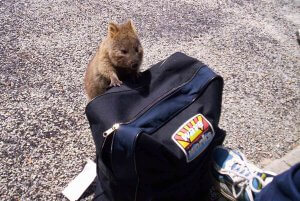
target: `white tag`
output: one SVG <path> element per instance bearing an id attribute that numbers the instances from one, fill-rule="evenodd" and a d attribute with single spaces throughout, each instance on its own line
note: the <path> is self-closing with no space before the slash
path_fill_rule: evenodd
<path id="1" fill-rule="evenodd" d="M 89 159 L 88 158 L 87 163 L 84 168 L 68 185 L 62 192 L 64 196 L 68 198 L 70 201 L 74 201 L 79 199 L 80 197 L 84 192 L 90 185 L 94 180 L 96 176 L 96 163 Z"/>

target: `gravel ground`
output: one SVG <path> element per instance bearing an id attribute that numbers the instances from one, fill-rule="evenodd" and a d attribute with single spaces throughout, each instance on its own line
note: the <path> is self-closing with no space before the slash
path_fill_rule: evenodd
<path id="1" fill-rule="evenodd" d="M 81 0 L 74 1 L 60 0 L 0 0 L 0 135 L 0 200 L 66 200 L 60 193 L 66 185 L 82 168 L 87 158 L 94 158 L 94 147 L 88 124 L 84 112 L 86 101 L 83 88 L 83 75 L 88 62 L 106 31 L 107 23 L 111 20 L 122 22 L 129 18 L 133 19 L 139 32 L 145 51 L 143 69 L 163 59 L 177 50 L 204 61 L 223 76 L 225 81 L 222 118 L 220 126 L 229 133 L 225 143 L 231 147 L 241 149 L 251 161 L 260 164 L 266 159 L 274 159 L 279 158 L 299 144 L 300 111 L 299 88 L 300 47 L 296 40 L 295 32 L 300 26 L 300 11 L 299 0 L 171 0 L 163 1 Z"/>

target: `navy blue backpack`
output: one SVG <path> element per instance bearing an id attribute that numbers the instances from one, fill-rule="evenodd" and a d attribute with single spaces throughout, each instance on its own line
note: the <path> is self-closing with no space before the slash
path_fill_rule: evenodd
<path id="1" fill-rule="evenodd" d="M 124 84 L 120 87 L 111 88 L 105 93 L 92 100 L 86 107 L 86 114 L 89 122 L 96 147 L 97 161 L 97 183 L 95 200 L 104 201 L 202 201 L 211 186 L 209 175 L 211 150 L 216 146 L 222 144 L 226 133 L 218 127 L 221 110 L 223 79 L 203 63 L 182 53 L 176 53 L 141 73 L 137 79 L 131 80 L 124 80 Z"/>

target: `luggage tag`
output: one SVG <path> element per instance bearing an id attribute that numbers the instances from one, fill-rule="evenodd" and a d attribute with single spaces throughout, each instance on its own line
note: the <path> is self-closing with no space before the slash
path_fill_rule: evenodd
<path id="1" fill-rule="evenodd" d="M 71 201 L 75 201 L 79 199 L 80 197 L 91 184 L 94 180 L 96 176 L 96 163 L 93 161 L 89 159 L 88 158 L 87 163 L 82 171 L 72 180 L 62 192 L 65 197 L 66 197 Z"/>

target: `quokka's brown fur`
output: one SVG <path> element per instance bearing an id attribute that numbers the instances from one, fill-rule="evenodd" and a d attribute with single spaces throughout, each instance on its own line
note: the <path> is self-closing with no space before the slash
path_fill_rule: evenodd
<path id="1" fill-rule="evenodd" d="M 86 71 L 84 81 L 85 89 L 88 99 L 90 100 L 106 91 L 108 87 L 113 86 L 120 86 L 122 83 L 120 77 L 123 78 L 121 74 L 125 72 L 125 76 L 135 76 L 138 74 L 140 66 L 142 62 L 143 54 L 143 49 L 137 35 L 137 32 L 131 20 L 123 24 L 109 23 L 108 29 L 108 33 L 106 37 L 101 43 L 96 53 L 92 59 L 89 63 Z"/>

